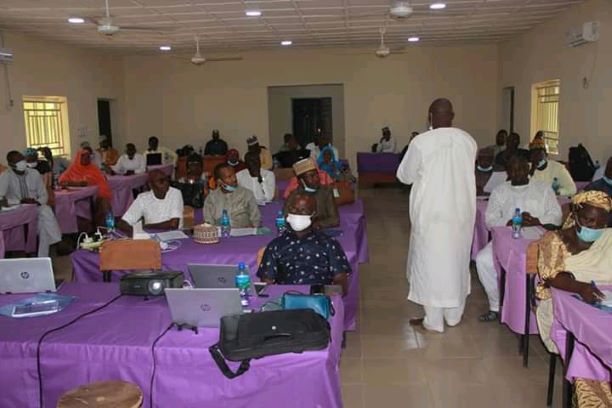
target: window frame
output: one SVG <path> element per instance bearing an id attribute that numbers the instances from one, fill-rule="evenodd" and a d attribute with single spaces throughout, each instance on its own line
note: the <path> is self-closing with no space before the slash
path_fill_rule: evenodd
<path id="1" fill-rule="evenodd" d="M 24 120 L 26 147 L 38 148 L 46 146 L 52 149 L 53 156 L 70 157 L 71 150 L 70 141 L 70 130 L 68 116 L 68 103 L 66 97 L 56 96 L 23 96 L 22 101 L 22 108 Z M 56 133 L 55 137 L 50 136 L 49 133 Z"/>

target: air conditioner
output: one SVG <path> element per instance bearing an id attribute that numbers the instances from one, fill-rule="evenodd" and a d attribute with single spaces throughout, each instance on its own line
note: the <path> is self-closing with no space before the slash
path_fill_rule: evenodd
<path id="1" fill-rule="evenodd" d="M 9 63 L 13 61 L 13 54 L 11 50 L 3 48 L 0 48 L 0 63 Z"/>
<path id="2" fill-rule="evenodd" d="M 572 28 L 567 32 L 566 39 L 568 47 L 576 47 L 585 44 L 589 42 L 594 42 L 598 40 L 600 33 L 599 26 L 599 22 L 595 21 L 593 22 L 588 22 L 579 27 Z"/>

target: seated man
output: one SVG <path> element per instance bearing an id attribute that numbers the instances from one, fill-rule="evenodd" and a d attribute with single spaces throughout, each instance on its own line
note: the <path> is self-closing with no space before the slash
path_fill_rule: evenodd
<path id="1" fill-rule="evenodd" d="M 511 226 L 515 208 L 519 208 L 522 214 L 524 227 L 551 224 L 558 226 L 562 221 L 562 211 L 552 190 L 541 182 L 529 180 L 529 164 L 526 158 L 516 155 L 508 161 L 507 170 L 510 181 L 502 184 L 495 188 L 491 194 L 485 215 L 486 226 L 490 229 L 503 226 Z M 487 295 L 489 303 L 489 311 L 480 317 L 480 321 L 487 322 L 497 320 L 499 312 L 499 301 L 498 278 L 494 264 L 492 243 L 490 242 L 477 254 L 476 263 L 478 275 Z"/>
<path id="2" fill-rule="evenodd" d="M 220 155 L 222 156 L 227 154 L 228 150 L 228 146 L 226 142 L 220 138 L 219 130 L 215 129 L 212 132 L 212 139 L 207 142 L 205 146 L 204 153 L 206 155 Z"/>
<path id="3" fill-rule="evenodd" d="M 38 257 L 45 257 L 49 256 L 49 247 L 54 244 L 61 241 L 62 235 L 56 218 L 51 208 L 47 205 L 48 195 L 41 175 L 35 170 L 28 167 L 23 155 L 17 151 L 12 151 L 7 154 L 7 160 L 10 170 L 4 171 L 0 176 L 0 206 L 23 204 L 34 204 L 38 205 L 38 236 L 39 240 Z"/>
<path id="4" fill-rule="evenodd" d="M 270 284 L 331 284 L 340 285 L 346 295 L 348 288 L 348 275 L 351 271 L 351 267 L 341 246 L 337 241 L 315 228 L 312 223 L 312 216 L 317 213 L 316 201 L 312 195 L 302 192 L 297 192 L 292 195 L 287 204 L 287 221 L 289 228 L 280 236 L 271 241 L 266 248 L 258 270 L 257 275 L 261 280 Z"/>
<path id="5" fill-rule="evenodd" d="M 133 226 L 142 220 L 144 228 L 167 230 L 182 228 L 183 214 L 183 199 L 180 191 L 170 186 L 169 177 L 160 170 L 154 170 L 149 173 L 148 184 L 151 190 L 143 193 L 139 194 L 118 223 L 118 228 L 126 232 L 132 234 Z"/>
<path id="6" fill-rule="evenodd" d="M 257 136 L 254 135 L 247 139 L 248 151 L 254 152 L 260 155 L 261 165 L 262 169 L 271 170 L 273 167 L 273 161 L 272 156 L 269 150 L 265 147 L 259 144 Z"/>
<path id="7" fill-rule="evenodd" d="M 396 141 L 392 138 L 390 128 L 386 126 L 382 128 L 382 136 L 377 146 L 377 152 L 382 153 L 396 153 Z"/>
<path id="8" fill-rule="evenodd" d="M 197 153 L 192 153 L 187 157 L 186 164 L 186 172 L 185 176 L 181 177 L 176 181 L 171 183 L 172 186 L 176 188 L 181 192 L 185 206 L 190 206 L 194 208 L 203 208 L 205 198 L 208 194 L 208 175 L 203 170 L 203 157 Z"/>
<path id="9" fill-rule="evenodd" d="M 563 164 L 548 159 L 544 140 L 540 138 L 534 139 L 530 144 L 531 176 L 531 180 L 541 181 L 552 188 L 556 195 L 569 196 L 576 194 L 577 188 L 569 172 Z"/>
<path id="10" fill-rule="evenodd" d="M 339 159 L 340 157 L 337 148 L 332 145 L 330 137 L 324 135 L 316 136 L 314 142 L 309 143 L 306 147 L 310 152 L 310 157 L 317 160 L 321 152 L 325 147 L 329 146 L 333 149 L 334 153 L 334 157 Z"/>
<path id="11" fill-rule="evenodd" d="M 607 162 L 604 173 L 602 178 L 596 180 L 589 184 L 585 189 L 585 191 L 601 191 L 606 193 L 610 196 L 612 196 L 612 157 L 610 157 Z"/>
<path id="12" fill-rule="evenodd" d="M 495 157 L 504 150 L 505 150 L 506 140 L 508 136 L 508 134 L 506 130 L 505 129 L 501 129 L 497 132 L 496 137 L 495 145 L 489 146 L 492 149 L 494 157 Z"/>
<path id="13" fill-rule="evenodd" d="M 136 148 L 134 144 L 128 143 L 126 146 L 125 154 L 120 157 L 116 165 L 110 167 L 114 173 L 125 175 L 127 176 L 137 174 L 143 174 L 146 170 L 146 160 L 144 156 L 136 152 Z"/>
<path id="14" fill-rule="evenodd" d="M 209 193 L 204 205 L 204 218 L 205 222 L 215 225 L 220 225 L 223 212 L 223 209 L 227 211 L 230 218 L 231 226 L 236 228 L 255 227 L 259 227 L 261 222 L 261 215 L 255 197 L 251 191 L 243 187 L 238 186 L 236 175 L 233 168 L 228 163 L 221 163 L 216 166 L 214 170 L 214 177 L 216 180 L 217 188 Z"/>
<path id="15" fill-rule="evenodd" d="M 293 134 L 289 133 L 285 133 L 283 137 L 283 141 L 284 141 L 283 145 L 280 147 L 279 152 L 286 152 L 299 150 L 302 148 L 301 147 L 298 142 L 296 137 Z"/>
<path id="16" fill-rule="evenodd" d="M 273 172 L 262 168 L 259 154 L 252 152 L 247 152 L 245 156 L 246 169 L 242 170 L 236 174 L 238 185 L 252 191 L 258 204 L 263 204 L 267 202 L 271 202 L 274 198 L 276 186 L 276 180 Z"/>
<path id="17" fill-rule="evenodd" d="M 177 154 L 170 149 L 159 145 L 159 140 L 156 136 L 151 136 L 148 140 L 148 148 L 144 155 L 146 160 L 147 154 L 153 154 L 162 153 L 162 164 L 166 165 L 169 164 L 175 165 L 177 158 Z M 188 155 L 188 153 L 185 154 Z"/>
<path id="18" fill-rule="evenodd" d="M 101 134 L 99 144 L 99 149 L 96 151 L 101 155 L 102 161 L 103 166 L 110 167 L 116 164 L 120 156 L 118 150 L 112 147 L 109 142 L 107 136 Z"/>
<path id="19" fill-rule="evenodd" d="M 480 149 L 476 161 L 476 168 L 475 172 L 476 186 L 477 195 L 481 196 L 489 194 L 484 191 L 484 188 L 487 184 L 493 173 L 493 162 L 494 158 L 493 149 L 490 147 Z"/>
<path id="20" fill-rule="evenodd" d="M 508 160 L 513 156 L 517 154 L 521 155 L 528 159 L 529 159 L 529 151 L 524 149 L 520 148 L 520 136 L 517 132 L 513 132 L 506 138 L 506 148 L 497 154 L 495 158 L 495 165 L 501 170 L 505 170 Z"/>
<path id="21" fill-rule="evenodd" d="M 293 167 L 300 184 L 289 196 L 285 205 L 284 213 L 288 215 L 288 203 L 292 201 L 291 197 L 297 194 L 304 193 L 308 195 L 312 195 L 316 201 L 317 212 L 314 218 L 314 224 L 316 228 L 322 228 L 335 227 L 339 225 L 339 216 L 333 194 L 333 189 L 329 186 L 321 185 L 321 180 L 319 176 L 318 170 L 313 159 L 309 158 L 295 163 Z"/>
<path id="22" fill-rule="evenodd" d="M 226 156 L 227 158 L 227 163 L 234 168 L 235 172 L 237 173 L 242 170 L 246 169 L 246 165 L 245 162 L 240 159 L 240 155 L 238 150 L 236 149 L 229 149 Z"/>

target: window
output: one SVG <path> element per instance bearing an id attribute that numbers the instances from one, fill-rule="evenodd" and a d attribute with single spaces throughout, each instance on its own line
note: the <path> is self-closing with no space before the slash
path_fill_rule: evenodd
<path id="1" fill-rule="evenodd" d="M 559 154 L 559 109 L 560 87 L 560 80 L 552 80 L 533 85 L 532 92 L 532 108 L 531 135 L 535 135 L 536 131 L 543 131 L 548 153 L 555 154 Z"/>
<path id="2" fill-rule="evenodd" d="M 23 97 L 23 105 L 26 135 L 26 143 L 28 147 L 36 148 L 47 146 L 51 149 L 54 156 L 70 156 L 70 143 L 67 108 L 66 98 L 60 97 L 44 97 Z"/>

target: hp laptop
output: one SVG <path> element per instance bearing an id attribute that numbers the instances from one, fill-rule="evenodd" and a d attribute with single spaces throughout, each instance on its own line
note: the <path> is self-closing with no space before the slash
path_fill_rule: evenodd
<path id="1" fill-rule="evenodd" d="M 186 288 L 175 289 L 171 288 L 166 288 L 165 293 L 173 322 L 179 325 L 183 325 L 195 327 L 220 327 L 220 318 L 227 315 L 243 313 L 238 289 L 234 288 L 222 288 L 212 289 L 196 288 L 192 289 Z"/>
<path id="2" fill-rule="evenodd" d="M 146 164 L 147 166 L 160 165 L 162 164 L 162 153 L 147 153 L 146 156 Z"/>
<path id="3" fill-rule="evenodd" d="M 237 266 L 233 265 L 220 265 L 198 264 L 188 264 L 188 270 L 192 277 L 196 288 L 235 288 L 235 277 L 237 273 Z"/>
<path id="4" fill-rule="evenodd" d="M 15 259 L 0 259 L 0 293 L 32 293 L 50 291 L 55 291 L 56 289 L 52 267 L 51 258 L 17 258 Z"/>

